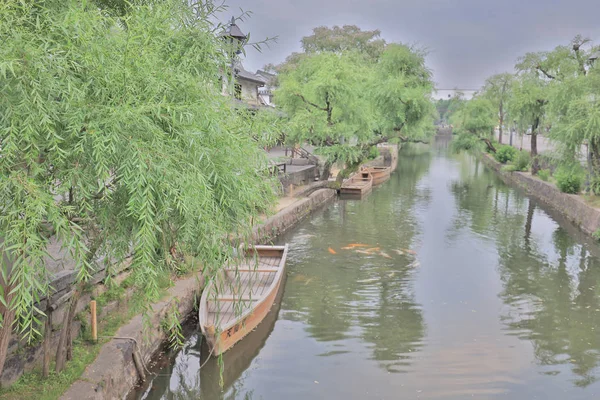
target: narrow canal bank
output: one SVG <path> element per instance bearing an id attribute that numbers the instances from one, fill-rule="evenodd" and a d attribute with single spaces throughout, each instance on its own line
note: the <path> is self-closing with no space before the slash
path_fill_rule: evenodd
<path id="1" fill-rule="evenodd" d="M 168 338 L 163 327 L 163 322 L 170 311 L 176 309 L 181 323 L 194 319 L 193 315 L 204 283 L 203 275 L 199 272 L 175 281 L 160 302 L 151 305 L 151 310 L 147 316 L 149 322 L 144 320 L 140 313 L 118 329 L 112 340 L 103 345 L 93 363 L 87 366 L 81 377 L 73 383 L 60 398 L 64 400 L 95 399 L 108 399 L 119 398 L 131 390 L 138 381 L 141 375 L 148 371 L 145 365 L 136 365 L 133 358 L 134 352 L 143 363 L 149 362 L 164 346 Z M 304 193 L 299 193 L 297 199 L 283 202 L 284 206 L 274 215 L 266 219 L 255 227 L 252 238 L 255 243 L 264 243 L 291 228 L 301 220 L 333 200 L 336 195 L 334 190 L 322 188 L 323 185 L 314 184 L 303 188 Z"/>
<path id="2" fill-rule="evenodd" d="M 247 349 L 241 343 L 226 354 L 223 392 L 218 387 L 219 366 L 213 359 L 199 371 L 204 355 L 196 329 L 189 337 L 184 350 L 175 355 L 172 363 L 162 368 L 150 385 L 131 396 L 144 399 L 179 398 L 225 399 L 384 398 L 460 399 L 464 398 L 557 399 L 590 399 L 599 393 L 600 337 L 596 331 L 600 321 L 600 262 L 598 245 L 565 221 L 556 220 L 540 203 L 505 185 L 493 171 L 469 155 L 450 155 L 443 140 L 430 148 L 416 145 L 401 151 L 397 173 L 363 201 L 336 201 L 278 239 L 290 243 L 287 281 L 278 313 L 269 314 L 273 320 L 260 325 Z M 380 249 L 362 253 L 350 244 L 365 244 Z"/>

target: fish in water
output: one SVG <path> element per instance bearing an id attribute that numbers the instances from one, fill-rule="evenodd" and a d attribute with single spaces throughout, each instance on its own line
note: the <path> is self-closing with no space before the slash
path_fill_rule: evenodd
<path id="1" fill-rule="evenodd" d="M 334 254 L 334 255 L 338 253 L 335 251 L 335 250 L 330 247 L 329 246 L 328 250 L 330 254 Z"/>
<path id="2" fill-rule="evenodd" d="M 412 255 L 416 255 L 417 253 L 416 251 L 409 249 L 402 249 L 403 252 L 404 250 L 404 252 Z"/>
<path id="3" fill-rule="evenodd" d="M 383 257 L 390 259 L 393 258 L 390 255 L 384 252 L 380 252 L 379 254 Z"/>
<path id="4" fill-rule="evenodd" d="M 397 254 L 400 255 L 404 255 L 404 252 L 400 250 L 396 249 L 392 250 Z"/>
<path id="5" fill-rule="evenodd" d="M 358 253 L 369 255 L 373 254 L 369 252 L 364 250 L 354 250 Z"/>
<path id="6" fill-rule="evenodd" d="M 351 250 L 355 248 L 351 247 L 343 247 L 340 249 L 345 250 Z"/>
<path id="7" fill-rule="evenodd" d="M 307 276 L 302 274 L 298 274 L 293 277 L 293 281 L 296 282 L 307 282 L 309 281 L 313 279 Z"/>
<path id="8" fill-rule="evenodd" d="M 356 243 L 351 243 L 350 245 L 349 243 L 347 247 L 353 248 L 358 247 L 368 247 L 371 245 Z"/>
<path id="9" fill-rule="evenodd" d="M 369 248 L 365 250 L 368 252 L 376 252 L 382 250 L 378 247 L 372 247 L 374 248 Z"/>

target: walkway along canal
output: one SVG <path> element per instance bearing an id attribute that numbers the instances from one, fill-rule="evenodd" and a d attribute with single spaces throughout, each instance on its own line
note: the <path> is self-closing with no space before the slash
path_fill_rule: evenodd
<path id="1" fill-rule="evenodd" d="M 491 170 L 469 155 L 450 155 L 446 141 L 439 141 L 431 147 L 415 146 L 401 150 L 398 169 L 391 179 L 362 201 L 337 201 L 278 240 L 290 243 L 287 280 L 280 304 L 259 328 L 225 355 L 224 390 L 219 390 L 219 365 L 212 359 L 199 371 L 206 349 L 201 347 L 197 329 L 193 329 L 183 350 L 171 357 L 148 387 L 141 388 L 132 398 L 225 399 L 465 399 L 590 399 L 600 395 L 600 261 L 600 247 L 580 232 L 516 190 L 504 185 Z"/>

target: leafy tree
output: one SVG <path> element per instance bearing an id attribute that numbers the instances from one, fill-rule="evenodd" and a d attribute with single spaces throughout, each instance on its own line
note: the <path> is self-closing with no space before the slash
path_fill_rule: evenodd
<path id="1" fill-rule="evenodd" d="M 491 101 L 494 106 L 498 111 L 499 125 L 499 131 L 498 142 L 502 144 L 503 127 L 507 111 L 507 102 L 509 98 L 511 86 L 514 78 L 514 75 L 507 73 L 495 75 L 487 79 L 484 85 L 482 93 L 483 96 Z"/>
<path id="2" fill-rule="evenodd" d="M 485 143 L 489 151 L 493 152 L 497 151 L 490 139 L 490 133 L 495 125 L 496 121 L 495 108 L 489 100 L 479 97 L 465 102 L 461 108 L 451 117 L 451 122 L 458 132 L 459 136 L 471 136 Z M 462 138 L 458 143 L 464 143 L 473 148 L 473 140 Z"/>
<path id="3" fill-rule="evenodd" d="M 363 31 L 355 26 L 334 27 L 330 28 L 323 27 L 315 28 L 312 35 L 303 38 L 302 43 L 304 52 L 291 54 L 282 65 L 278 66 L 280 87 L 275 100 L 287 113 L 291 121 L 289 138 L 293 141 L 309 141 L 318 146 L 318 151 L 328 159 L 323 178 L 328 176 L 330 164 L 338 160 L 351 166 L 357 164 L 369 154 L 369 149 L 378 142 L 399 136 L 402 140 L 421 140 L 433 132 L 432 120 L 435 111 L 429 97 L 432 89 L 431 74 L 425 65 L 423 52 L 400 44 L 386 44 L 379 36 L 379 31 Z"/>
<path id="4" fill-rule="evenodd" d="M 189 6 L 178 0 L 129 4 L 126 19 L 103 11 L 91 2 L 44 0 L 34 2 L 10 2 L 0 5 L 0 109 L 0 193 L 2 209 L 0 216 L 2 263 L 0 302 L 0 369 L 3 364 L 12 328 L 31 341 L 38 333 L 40 311 L 34 306 L 48 290 L 49 275 L 44 264 L 51 235 L 61 241 L 76 263 L 78 285 L 69 307 L 74 310 L 84 284 L 99 267 L 100 260 L 116 263 L 133 253 L 132 269 L 137 283 L 151 299 L 158 294 L 157 278 L 176 267 L 183 254 L 196 255 L 208 274 L 216 270 L 225 256 L 223 249 L 231 232 L 248 232 L 251 219 L 266 208 L 273 197 L 270 181 L 264 174 L 266 163 L 251 133 L 264 130 L 231 108 L 220 95 L 217 81 L 220 69 L 226 64 L 209 18 L 198 18 Z M 67 313 L 63 331 L 70 330 L 71 313 Z M 59 350 L 58 370 L 65 354 Z"/>
<path id="5" fill-rule="evenodd" d="M 364 31 L 355 25 L 344 25 L 343 27 L 335 26 L 332 28 L 321 26 L 313 29 L 313 34 L 302 38 L 302 47 L 305 53 L 310 53 L 331 52 L 339 54 L 350 51 L 356 51 L 369 57 L 374 60 L 378 59 L 385 47 L 386 43 L 384 39 L 380 38 L 381 32 L 378 30 L 368 31 Z"/>
<path id="6" fill-rule="evenodd" d="M 571 122 L 563 115 L 569 113 L 570 100 L 581 99 L 582 93 L 576 89 L 577 84 L 570 86 L 580 79 L 585 79 L 593 61 L 590 56 L 594 49 L 589 46 L 589 40 L 577 35 L 572 41 L 570 46 L 559 46 L 549 52 L 527 53 L 520 61 L 516 67 L 519 72 L 519 81 L 515 88 L 514 98 L 512 109 L 517 119 L 526 120 L 531 128 L 531 141 L 532 173 L 536 174 L 539 169 L 539 163 L 537 157 L 537 137 L 544 118 L 549 118 L 553 115 L 552 121 L 558 122 L 559 128 L 558 132 L 565 131 L 559 127 L 571 126 Z M 567 143 L 568 136 L 557 133 L 554 137 Z M 573 141 L 567 147 L 573 148 Z M 551 97 L 555 100 L 550 104 Z M 548 115 L 549 109 L 553 111 Z"/>
<path id="7" fill-rule="evenodd" d="M 357 61 L 357 55 L 353 53 L 347 54 L 321 53 L 306 56 L 293 68 L 279 75 L 280 86 L 275 97 L 277 102 L 289 116 L 290 122 L 288 139 L 298 142 L 308 141 L 317 146 L 322 154 L 328 156 L 328 164 L 339 161 L 353 164 L 359 162 L 367 149 L 361 146 L 369 143 L 373 135 L 374 114 L 365 90 L 369 71 L 364 64 Z M 351 140 L 355 140 L 357 145 L 351 145 Z M 328 167 L 325 172 L 328 176 Z"/>
<path id="8" fill-rule="evenodd" d="M 403 141 L 424 139 L 430 136 L 433 131 L 433 117 L 435 109 L 430 97 L 433 87 L 431 79 L 431 73 L 425 64 L 424 52 L 401 44 L 390 44 L 386 48 L 375 68 L 375 75 L 373 83 L 373 97 L 374 105 L 380 117 L 378 118 L 380 131 L 390 137 L 398 136 Z"/>
<path id="9" fill-rule="evenodd" d="M 588 40 L 577 37 L 573 41 L 570 49 L 561 51 L 563 58 L 561 75 L 553 80 L 550 92 L 548 111 L 549 117 L 552 122 L 551 138 L 562 145 L 564 151 L 563 158 L 568 161 L 576 159 L 583 143 L 588 143 L 588 171 L 590 187 L 593 193 L 600 195 L 600 106 L 598 102 L 600 94 L 600 72 L 599 65 L 595 65 L 600 47 L 591 47 Z"/>

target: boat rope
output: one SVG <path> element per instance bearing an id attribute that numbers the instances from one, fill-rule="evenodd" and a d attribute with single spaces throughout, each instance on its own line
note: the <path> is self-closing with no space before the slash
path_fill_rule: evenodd
<path id="1" fill-rule="evenodd" d="M 199 368 L 200 369 L 206 365 L 210 359 L 212 355 L 214 348 L 213 346 L 208 346 L 212 348 L 211 349 L 207 358 L 205 361 Z"/>

